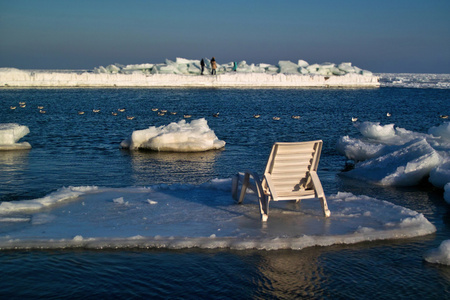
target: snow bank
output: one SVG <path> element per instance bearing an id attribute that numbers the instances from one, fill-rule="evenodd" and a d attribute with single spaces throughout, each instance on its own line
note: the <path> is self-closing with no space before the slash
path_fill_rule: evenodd
<path id="1" fill-rule="evenodd" d="M 12 150 L 31 149 L 31 145 L 27 142 L 18 143 L 19 140 L 30 132 L 29 128 L 27 126 L 21 125 L 14 123 L 4 123 L 0 125 L 0 150 Z"/>
<path id="2" fill-rule="evenodd" d="M 429 251 L 424 255 L 424 259 L 428 262 L 433 263 L 448 265 L 450 265 L 450 240 L 444 240 L 437 249 L 434 249 Z"/>
<path id="3" fill-rule="evenodd" d="M 301 59 L 297 64 L 289 61 L 280 61 L 277 65 L 263 64 L 248 64 L 244 61 L 238 62 L 236 71 L 233 71 L 234 62 L 217 65 L 217 75 L 210 76 L 210 61 L 205 59 L 206 66 L 205 75 L 201 76 L 200 60 L 191 60 L 178 57 L 175 61 L 167 60 L 163 63 L 157 64 L 144 63 L 146 64 L 122 65 L 118 64 L 97 67 L 92 71 L 27 71 L 10 68 L 0 68 L 0 87 L 15 87 L 27 86 L 56 87 L 62 86 L 79 87 L 228 87 L 379 87 L 378 77 L 373 75 L 370 71 L 363 70 L 348 63 L 334 64 L 328 63 L 310 65 Z"/>
<path id="4" fill-rule="evenodd" d="M 337 244 L 351 244 L 366 241 L 407 238 L 433 233 L 437 230 L 422 214 L 387 202 L 368 197 L 344 193 L 328 196 L 328 204 L 333 214 L 328 218 L 323 217 L 319 201 L 313 199 L 303 200 L 301 205 L 285 202 L 277 202 L 271 205 L 270 220 L 262 227 L 256 194 L 249 194 L 243 205 L 237 205 L 230 195 L 231 179 L 221 179 L 198 185 L 156 185 L 148 187 L 109 188 L 93 187 L 71 187 L 63 188 L 40 199 L 0 203 L 0 223 L 3 233 L 0 237 L 0 249 L 85 247 L 98 249 L 135 247 L 148 248 L 189 248 L 193 247 L 208 248 L 257 249 L 275 250 L 280 249 L 301 249 L 314 246 L 327 246 Z"/>
<path id="5" fill-rule="evenodd" d="M 198 152 L 223 148 L 225 145 L 225 141 L 219 140 L 212 129 L 210 129 L 205 119 L 201 118 L 188 123 L 184 119 L 177 123 L 173 122 L 168 125 L 164 125 L 159 127 L 152 126 L 147 129 L 134 131 L 129 139 L 123 140 L 120 147 L 133 150 L 144 149 L 158 151 L 185 152 Z"/>
<path id="6" fill-rule="evenodd" d="M 341 137 L 337 143 L 336 149 L 347 158 L 356 161 L 355 168 L 342 174 L 351 177 L 362 178 L 375 183 L 383 185 L 409 186 L 418 184 L 421 180 L 429 176 L 429 181 L 437 187 L 442 188 L 450 181 L 450 127 L 448 122 L 439 126 L 431 128 L 428 133 L 413 132 L 402 128 L 394 128 L 394 124 L 382 125 L 377 122 L 365 122 L 355 124 L 363 137 L 353 138 L 347 136 Z"/>

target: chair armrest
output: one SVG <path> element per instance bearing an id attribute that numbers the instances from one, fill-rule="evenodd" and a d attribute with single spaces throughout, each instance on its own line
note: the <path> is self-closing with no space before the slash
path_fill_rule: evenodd
<path id="1" fill-rule="evenodd" d="M 249 186 L 250 182 L 250 178 L 251 176 L 254 180 L 256 191 L 258 195 L 259 198 L 264 197 L 264 193 L 262 188 L 261 181 L 258 174 L 254 171 L 250 170 L 246 170 L 244 177 L 244 178 L 238 203 L 242 203 L 243 199 L 244 200 L 247 188 Z M 253 190 L 255 190 L 250 186 L 249 188 Z"/>
<path id="2" fill-rule="evenodd" d="M 325 196 L 324 193 L 322 185 L 316 171 L 310 171 L 310 175 L 314 186 L 314 188 L 316 195 L 317 198 L 323 197 Z"/>

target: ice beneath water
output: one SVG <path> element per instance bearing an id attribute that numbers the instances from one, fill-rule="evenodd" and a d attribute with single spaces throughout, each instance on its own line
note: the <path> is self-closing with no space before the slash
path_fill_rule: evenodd
<path id="1" fill-rule="evenodd" d="M 187 123 L 186 120 L 182 120 L 177 123 L 173 122 L 169 124 L 158 127 L 153 126 L 147 129 L 134 131 L 129 139 L 122 141 L 121 146 L 122 148 L 134 150 L 142 149 L 158 151 L 185 152 L 198 152 L 223 148 L 225 145 L 225 141 L 219 140 L 213 131 L 208 126 L 206 119 L 202 118 Z"/>
<path id="2" fill-rule="evenodd" d="M 27 126 L 21 125 L 14 123 L 4 123 L 0 125 L 0 150 L 13 150 L 30 149 L 31 145 L 27 142 L 18 143 L 19 140 L 30 132 L 29 128 Z"/>
<path id="3" fill-rule="evenodd" d="M 121 188 L 83 187 L 65 187 L 39 199 L 6 202 L 0 203 L 0 249 L 25 248 L 59 248 L 66 247 L 113 248 L 139 247 L 144 248 L 188 248 L 193 247 L 247 249 L 302 249 L 306 247 L 356 243 L 366 241 L 407 238 L 429 234 L 436 231 L 435 227 L 421 214 L 406 208 L 373 198 L 344 193 L 328 196 L 328 204 L 332 213 L 330 218 L 324 218 L 319 201 L 314 199 L 304 200 L 299 204 L 286 201 L 272 203 L 268 222 L 261 222 L 259 208 L 256 195 L 249 193 L 242 205 L 237 205 L 230 195 L 231 179 L 218 179 L 199 185 L 184 184 Z"/>

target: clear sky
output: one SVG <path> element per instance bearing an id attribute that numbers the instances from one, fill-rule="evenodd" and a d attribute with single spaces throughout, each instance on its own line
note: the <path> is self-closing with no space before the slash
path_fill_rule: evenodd
<path id="1" fill-rule="evenodd" d="M 250 63 L 268 63 L 275 64 L 280 60 L 289 60 L 295 62 L 302 59 L 310 63 L 339 62 L 351 62 L 358 67 L 375 72 L 450 73 L 450 0 L 444 0 L 291 0 L 225 0 L 221 1 L 179 0 L 73 0 L 0 0 L 0 67 L 12 67 L 26 69 L 90 69 L 115 63 L 125 64 L 160 63 L 167 59 L 173 60 L 177 57 L 196 59 L 215 56 L 219 64 L 244 60 Z"/>

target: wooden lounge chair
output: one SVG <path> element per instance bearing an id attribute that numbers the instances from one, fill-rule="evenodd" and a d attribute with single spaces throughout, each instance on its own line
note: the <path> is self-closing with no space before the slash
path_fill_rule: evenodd
<path id="1" fill-rule="evenodd" d="M 316 141 L 285 143 L 275 143 L 272 148 L 262 180 L 261 181 L 257 173 L 250 171 L 246 171 L 244 176 L 239 199 L 237 199 L 239 180 L 239 174 L 233 178 L 232 194 L 234 199 L 242 203 L 246 194 L 247 188 L 254 190 L 258 195 L 260 206 L 262 221 L 267 221 L 269 212 L 269 202 L 273 201 L 294 200 L 298 202 L 303 199 L 318 198 L 321 202 L 324 214 L 327 218 L 331 215 L 326 200 L 321 183 L 317 174 L 317 170 L 323 143 L 320 139 Z"/>

